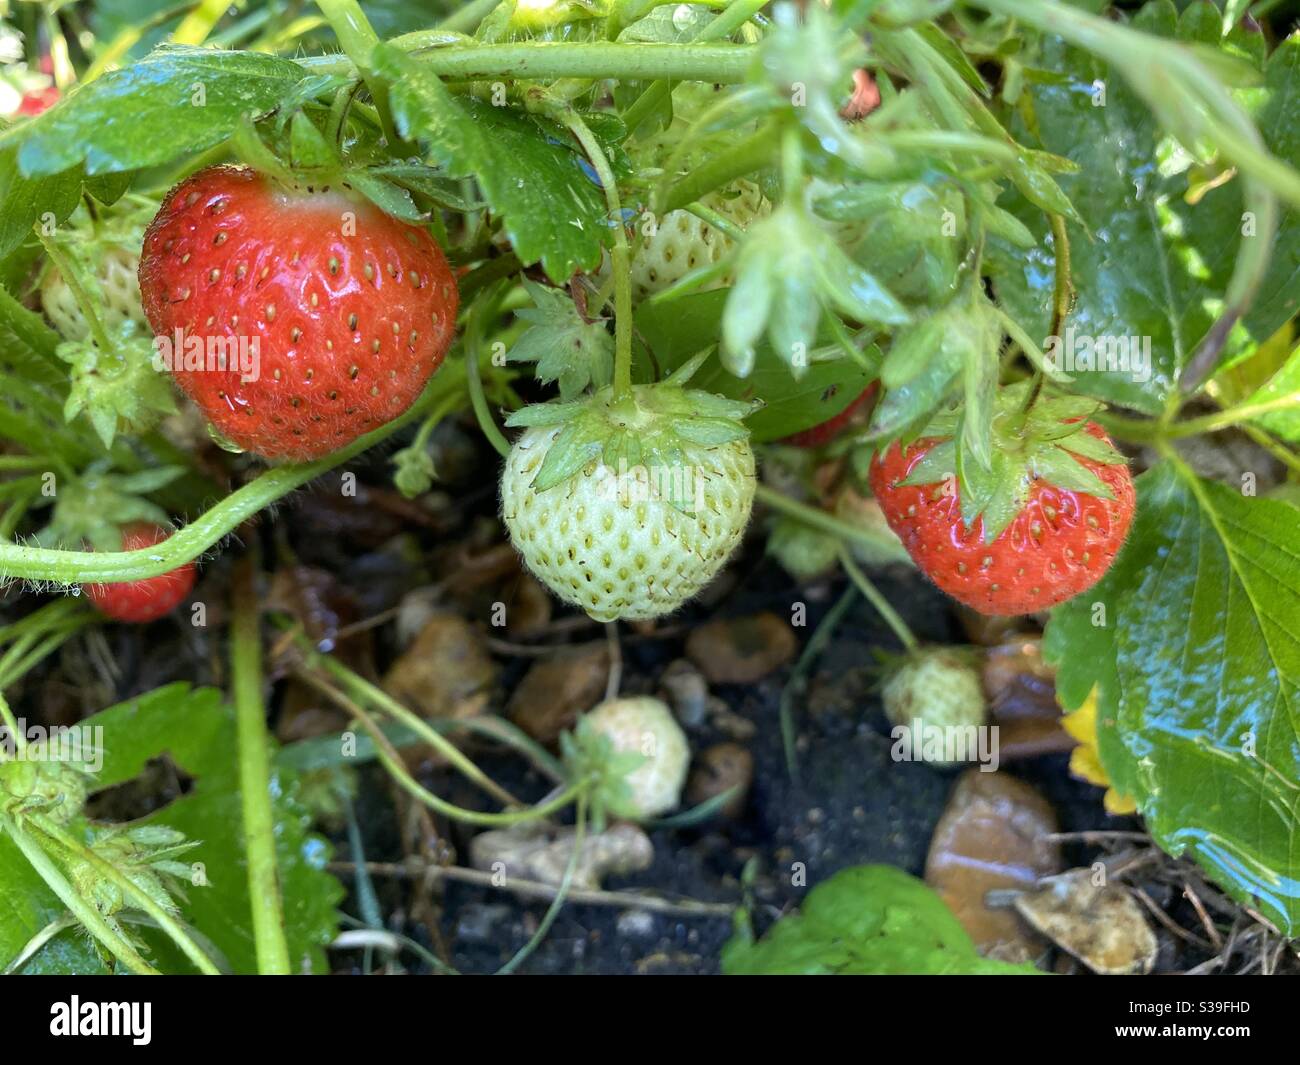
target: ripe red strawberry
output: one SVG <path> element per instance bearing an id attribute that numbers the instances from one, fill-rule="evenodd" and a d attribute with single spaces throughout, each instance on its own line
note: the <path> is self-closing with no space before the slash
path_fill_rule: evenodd
<path id="1" fill-rule="evenodd" d="M 156 335 L 174 344 L 177 329 L 204 342 L 205 359 L 179 353 L 170 367 L 177 382 L 225 438 L 265 458 L 303 461 L 325 456 L 403 413 L 417 397 L 451 344 L 459 296 L 452 272 L 439 247 L 424 230 L 392 218 L 345 188 L 288 188 L 251 169 L 222 166 L 202 170 L 173 189 L 146 233 L 139 275 L 144 310 Z M 255 373 L 241 373 L 234 344 L 244 337 L 246 354 L 256 346 Z M 226 369 L 220 369 L 216 355 L 226 355 Z"/>
<path id="2" fill-rule="evenodd" d="M 189 595 L 195 583 L 196 575 L 194 563 L 190 563 L 156 577 L 119 583 L 90 585 L 85 588 L 87 596 L 101 613 L 117 621 L 139 623 L 154 621 L 168 614 Z M 167 539 L 170 531 L 149 523 L 132 523 L 122 529 L 122 550 L 127 551 L 150 547 Z"/>
<path id="3" fill-rule="evenodd" d="M 870 472 L 871 485 L 888 521 L 918 566 L 943 591 L 975 610 L 989 615 L 1018 615 L 1046 609 L 1091 588 L 1110 567 L 1128 532 L 1135 504 L 1135 493 L 1128 467 L 1117 459 L 1088 457 L 1114 451 L 1102 428 L 1089 421 L 1072 437 L 1057 437 L 1039 451 L 1056 452 L 1053 462 L 1060 463 L 1060 450 L 1070 451 L 1075 464 L 1090 472 L 1113 498 L 1060 486 L 1034 472 L 1034 459 L 1027 459 L 1018 509 L 990 543 L 985 543 L 983 514 L 966 527 L 957 481 L 923 475 L 924 483 L 902 484 L 933 449 L 953 442 L 924 437 L 903 450 L 895 443 L 873 460 Z"/>
<path id="4" fill-rule="evenodd" d="M 60 91 L 57 86 L 51 85 L 43 88 L 30 90 L 24 93 L 15 112 L 16 115 L 32 117 L 40 114 L 52 107 L 60 98 Z"/>
<path id="5" fill-rule="evenodd" d="M 862 413 L 869 414 L 871 404 L 878 390 L 878 382 L 873 381 L 866 389 L 839 413 L 822 423 L 784 438 L 781 442 L 788 445 L 811 449 L 822 447 L 831 442 L 846 427 Z"/>

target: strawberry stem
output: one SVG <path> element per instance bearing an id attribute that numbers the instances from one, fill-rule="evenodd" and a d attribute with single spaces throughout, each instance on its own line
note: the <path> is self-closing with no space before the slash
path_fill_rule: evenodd
<path id="1" fill-rule="evenodd" d="M 454 744 L 433 728 L 423 719 L 408 709 L 386 692 L 367 681 L 331 656 L 319 654 L 301 632 L 295 632 L 294 638 L 308 665 L 328 673 L 356 698 L 365 701 L 395 721 L 411 729 L 418 737 L 436 750 L 467 779 L 479 786 L 481 790 L 507 805 L 523 805 L 518 799 L 490 778 Z"/>
<path id="2" fill-rule="evenodd" d="M 447 44 L 445 32 L 419 31 L 394 38 L 389 44 L 408 53 L 420 52 L 419 61 L 433 74 L 452 81 L 507 79 L 526 80 L 578 79 L 637 81 L 660 79 L 689 80 L 718 84 L 736 84 L 744 82 L 757 50 L 753 45 L 587 42 L 556 42 L 536 41 L 489 44 L 478 43 Z M 345 74 L 362 69 L 349 51 L 348 56 L 305 57 L 298 62 L 313 74 Z M 321 6 L 337 4 L 342 0 L 324 0 Z"/>
<path id="3" fill-rule="evenodd" d="M 768 4 L 768 0 L 736 0 L 690 39 L 694 44 L 726 39 Z M 634 134 L 638 127 L 656 110 L 669 100 L 675 86 L 669 80 L 658 80 L 651 84 L 627 109 L 622 115 L 628 135 Z"/>
<path id="4" fill-rule="evenodd" d="M 388 102 L 387 84 L 375 77 L 370 65 L 374 49 L 381 41 L 356 0 L 317 0 L 317 4 L 333 30 L 340 45 L 364 80 L 374 102 L 385 138 L 392 147 L 402 143 L 393 122 Z"/>
<path id="5" fill-rule="evenodd" d="M 84 317 L 92 339 L 102 352 L 107 354 L 116 350 L 97 315 L 80 270 L 69 256 L 65 255 L 54 239 L 45 235 L 38 226 L 33 229 L 47 255 L 71 291 Z"/>
<path id="6" fill-rule="evenodd" d="M 533 953 L 545 938 L 559 914 L 571 887 L 578 863 L 584 849 L 586 825 L 586 805 L 584 797 L 579 795 L 576 806 L 575 830 L 572 842 L 572 851 L 553 899 L 532 937 L 515 954 L 508 962 L 499 969 L 497 975 L 511 975 Z"/>
<path id="7" fill-rule="evenodd" d="M 875 586 L 856 564 L 848 551 L 842 549 L 840 558 L 842 566 L 852 582 L 874 607 L 908 652 L 913 653 L 919 650 L 920 643 L 906 624 Z"/>
<path id="8" fill-rule="evenodd" d="M 605 193 L 608 211 L 612 222 L 614 245 L 611 256 L 615 290 L 615 357 L 613 387 L 616 401 L 631 395 L 632 329 L 632 306 L 630 268 L 630 252 L 616 176 L 601 145 L 586 123 L 571 105 L 558 102 L 547 108 L 551 115 L 571 132 L 579 142 L 596 172 Z"/>
<path id="9" fill-rule="evenodd" d="M 910 564 L 910 558 L 897 540 L 886 537 L 882 534 L 854 526 L 824 511 L 799 502 L 786 496 L 759 482 L 755 489 L 755 499 L 804 523 L 849 543 L 859 543 L 875 552 L 895 553 L 897 561 Z"/>
<path id="10" fill-rule="evenodd" d="M 498 303 L 499 287 L 498 291 L 489 293 L 487 298 L 478 302 L 469 314 L 465 334 L 465 356 L 466 382 L 472 407 L 481 430 L 498 453 L 504 458 L 509 458 L 511 446 L 498 427 L 489 408 L 482 383 L 480 362 L 484 322 L 489 315 L 495 312 Z"/>
<path id="11" fill-rule="evenodd" d="M 523 809 L 492 813 L 467 809 L 451 803 L 428 790 L 411 776 L 394 745 L 370 713 L 348 694 L 340 690 L 318 675 L 309 671 L 299 671 L 296 675 L 305 682 L 328 697 L 348 713 L 367 731 L 374 743 L 378 759 L 399 786 L 417 800 L 448 819 L 484 826 L 507 826 L 544 818 L 566 807 L 583 793 L 583 787 L 576 784 L 537 804 Z"/>
<path id="12" fill-rule="evenodd" d="M 240 795 L 247 862 L 247 876 L 258 970 L 260 974 L 288 974 L 291 970 L 284 930 L 284 914 L 276 857 L 274 816 L 271 801 L 270 759 L 263 692 L 263 673 L 259 607 L 256 585 L 255 554 L 241 559 L 234 578 L 230 645 L 232 698 L 235 707 Z"/>
<path id="13" fill-rule="evenodd" d="M 49 888 L 97 941 L 136 975 L 161 975 L 150 966 L 97 908 L 74 888 L 41 845 L 27 834 L 17 821 L 0 808 L 0 835 L 10 839 Z"/>

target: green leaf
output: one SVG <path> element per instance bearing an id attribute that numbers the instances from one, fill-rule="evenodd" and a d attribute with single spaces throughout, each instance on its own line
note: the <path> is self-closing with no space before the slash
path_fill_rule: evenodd
<path id="1" fill-rule="evenodd" d="M 0 257 L 7 255 L 28 240 L 35 241 L 32 231 L 34 224 L 47 220 L 50 215 L 55 225 L 61 224 L 73 213 L 81 199 L 82 172 L 78 166 L 61 173 L 43 178 L 26 177 L 19 172 L 16 147 L 0 148 Z"/>
<path id="2" fill-rule="evenodd" d="M 566 132 L 547 120 L 507 107 L 497 107 L 470 97 L 452 96 L 437 78 L 416 61 L 390 46 L 380 46 L 375 53 L 375 69 L 391 83 L 390 102 L 401 134 L 424 144 L 431 158 L 452 177 L 475 177 L 494 213 L 500 217 L 516 253 L 525 264 L 540 262 L 551 280 L 561 285 L 577 270 L 592 271 L 599 265 L 604 244 L 610 239 L 611 226 L 602 190 Z M 621 169 L 626 159 L 616 151 L 612 164 Z"/>
<path id="3" fill-rule="evenodd" d="M 1148 106 L 1131 90 L 1122 74 L 1090 54 L 1048 37 L 1042 44 L 1041 64 L 1069 75 L 1062 83 L 1038 83 L 1030 89 L 1035 125 L 1046 148 L 1081 164 L 1080 173 L 1063 175 L 1060 182 L 1088 228 L 1070 226 L 1072 270 L 1077 299 L 1068 321 L 1078 337 L 1151 339 L 1151 374 L 1086 370 L 1075 372 L 1074 390 L 1151 414 L 1160 414 L 1177 377 L 1218 316 L 1243 236 L 1242 182 L 1236 178 L 1207 189 L 1206 180 L 1220 176 L 1217 169 L 1206 171 L 1181 147 L 1162 134 Z M 1000 238 L 991 241 L 986 261 L 999 299 L 1035 338 L 1046 336 L 1051 320 L 1054 256 L 1045 219 L 1021 196 L 1011 193 L 1002 204 L 1037 236 L 1037 247 L 1019 250 Z M 1300 211 L 1284 209 L 1271 263 L 1250 310 L 1230 335 L 1223 356 L 1227 360 L 1272 335 L 1300 306 Z M 1294 102 L 1300 92 L 1300 37 L 1281 42 L 1263 69 L 1264 87 L 1237 91 L 1237 100 L 1254 116 L 1270 152 L 1293 166 L 1300 166 L 1300 127 L 1294 122 Z M 1204 42 L 1207 25 L 1214 45 L 1229 60 L 1257 56 L 1256 34 L 1237 27 L 1219 44 L 1219 16 L 1203 4 L 1191 6 L 1179 22 L 1172 4 L 1152 3 L 1138 14 L 1134 25 L 1148 32 Z M 1104 106 L 1094 106 L 1094 84 L 1104 83 Z"/>
<path id="4" fill-rule="evenodd" d="M 1047 655 L 1058 664 L 1057 692 L 1064 706 L 1075 709 L 1097 687 L 1100 758 L 1116 790 L 1134 798 L 1154 838 L 1173 855 L 1188 854 L 1239 901 L 1257 908 L 1291 937 L 1300 929 L 1300 882 L 1295 873 L 1300 834 L 1300 643 L 1296 635 L 1300 613 L 1300 511 L 1284 502 L 1246 497 L 1226 486 L 1200 480 L 1182 465 L 1166 462 L 1139 477 L 1137 517 L 1127 543 L 1109 573 L 1091 591 L 1057 608 L 1046 633 Z"/>
<path id="5" fill-rule="evenodd" d="M 1291 353 L 1282 368 L 1247 401 L 1246 406 L 1276 401 L 1288 397 L 1292 398 L 1290 406 L 1256 415 L 1252 421 L 1277 436 L 1292 442 L 1300 442 L 1300 346 Z"/>
<path id="6" fill-rule="evenodd" d="M 167 826 L 199 844 L 185 853 L 186 873 L 192 876 L 199 862 L 207 883 L 188 886 L 180 902 L 182 919 L 218 948 L 236 973 L 256 972 L 242 834 L 242 819 L 233 713 L 223 704 L 221 693 L 180 683 L 160 688 L 85 719 L 80 727 L 102 728 L 103 763 L 94 785 L 100 790 L 135 779 L 150 760 L 167 753 L 182 772 L 197 779 L 185 795 L 131 826 L 137 828 Z M 285 927 L 291 958 L 312 972 L 328 972 L 324 948 L 337 932 L 335 908 L 342 894 L 340 885 L 324 870 L 329 850 L 323 841 L 309 834 L 310 819 L 295 800 L 297 775 L 276 762 L 272 778 L 278 866 L 284 895 Z M 13 860 L 12 845 L 0 838 L 0 966 L 63 909 L 51 893 Z M 190 972 L 193 968 L 169 942 L 155 931 L 145 931 L 154 962 L 168 972 Z M 82 939 L 80 932 L 64 932 L 36 955 L 25 971 L 46 971 Z M 103 971 L 91 958 L 75 953 L 68 962 L 77 973 Z"/>
<path id="7" fill-rule="evenodd" d="M 934 975 L 942 974 L 1031 975 L 1038 973 L 1031 965 L 1013 965 L 980 957 L 965 929 L 942 901 L 925 883 L 892 866 L 866 865 L 844 869 L 812 890 L 799 913 L 781 918 L 758 943 L 743 927 L 722 949 L 722 968 L 727 975 Z"/>
<path id="8" fill-rule="evenodd" d="M 244 115 L 268 113 L 304 74 L 295 62 L 260 53 L 174 46 L 161 48 L 129 67 L 107 73 L 80 88 L 51 110 L 0 134 L 0 149 L 17 144 L 20 171 L 28 177 L 58 174 L 84 162 L 87 175 L 142 169 L 203 151 L 227 139 Z"/>
<path id="9" fill-rule="evenodd" d="M 573 399 L 589 386 L 602 387 L 612 382 L 614 341 L 602 322 L 585 322 L 572 301 L 565 293 L 525 280 L 525 286 L 535 307 L 517 311 L 515 316 L 531 324 L 508 350 L 508 362 L 535 362 L 537 376 L 543 383 L 558 382 L 562 400 Z"/>
<path id="10" fill-rule="evenodd" d="M 306 113 L 300 110 L 294 113 L 290 125 L 290 149 L 292 165 L 299 168 L 331 168 L 337 166 L 339 161 L 337 153 Z"/>
<path id="11" fill-rule="evenodd" d="M 427 220 L 427 215 L 420 211 L 406 188 L 370 171 L 351 171 L 346 174 L 346 182 L 386 213 L 409 223 L 416 224 Z"/>
<path id="12" fill-rule="evenodd" d="M 879 353 L 873 347 L 864 353 L 867 367 L 848 357 L 812 362 L 801 380 L 792 380 L 788 367 L 767 344 L 758 344 L 752 371 L 743 380 L 728 371 L 717 358 L 709 359 L 691 380 L 700 388 L 735 400 L 763 402 L 764 406 L 745 420 L 754 442 L 770 442 L 818 425 L 842 412 L 876 377 L 868 367 L 879 363 Z M 655 362 L 665 376 L 717 342 L 720 317 L 730 291 L 724 289 L 695 294 L 666 303 L 642 302 L 635 314 L 637 331 L 646 341 Z"/>

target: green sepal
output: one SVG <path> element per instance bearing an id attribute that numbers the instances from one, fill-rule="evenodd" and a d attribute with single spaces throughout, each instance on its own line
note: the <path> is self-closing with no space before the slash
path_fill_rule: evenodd
<path id="1" fill-rule="evenodd" d="M 165 375 L 153 367 L 154 347 L 149 337 L 137 331 L 135 323 L 128 318 L 110 339 L 115 347 L 106 353 L 91 339 L 66 341 L 57 346 L 56 355 L 70 366 L 70 391 L 64 406 L 64 420 L 71 421 L 84 411 L 106 449 L 111 449 L 119 427 L 139 433 L 153 428 L 163 416 L 175 413 L 177 408 L 173 391 Z"/>
<path id="2" fill-rule="evenodd" d="M 126 475 L 110 472 L 106 460 L 91 465 L 76 479 L 67 483 L 57 482 L 53 516 L 49 524 L 33 537 L 37 547 L 78 549 L 87 544 L 98 551 L 120 551 L 122 546 L 121 527 L 134 522 L 143 522 L 166 527 L 170 521 L 166 511 L 143 497 L 166 486 L 186 471 L 179 467 L 161 467 Z"/>
<path id="3" fill-rule="evenodd" d="M 1026 504 L 1036 478 L 1064 490 L 1082 492 L 1099 498 L 1114 499 L 1111 489 L 1080 458 L 1106 465 L 1124 464 L 1126 458 L 1110 444 L 1085 431 L 1086 415 L 1096 410 L 1097 402 L 1070 396 L 1040 396 L 1028 414 L 1020 413 L 1028 397 L 1029 382 L 1020 382 L 1001 390 L 989 415 L 991 448 L 986 464 L 972 451 L 964 429 L 969 409 L 962 405 L 944 408 L 919 430 L 917 437 L 939 439 L 917 462 L 900 484 L 918 486 L 947 483 L 958 486 L 963 523 L 967 529 L 982 518 L 985 543 L 996 540 Z"/>
<path id="4" fill-rule="evenodd" d="M 560 485 L 598 461 L 621 474 L 636 467 L 670 469 L 702 464 L 704 451 L 747 438 L 748 432 L 741 421 L 762 404 L 728 399 L 714 394 L 664 383 L 636 386 L 628 396 L 615 398 L 612 387 L 603 388 L 582 402 L 538 404 L 513 413 L 507 420 L 508 427 L 561 427 L 532 483 L 534 490 L 542 493 Z M 690 515 L 692 499 L 669 498 L 670 505 Z"/>

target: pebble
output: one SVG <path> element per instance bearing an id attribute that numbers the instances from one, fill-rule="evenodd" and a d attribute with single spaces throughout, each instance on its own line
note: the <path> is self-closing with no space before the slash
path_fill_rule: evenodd
<path id="1" fill-rule="evenodd" d="M 749 684 L 761 679 L 792 660 L 797 650 L 798 641 L 789 623 L 771 612 L 712 621 L 693 630 L 687 639 L 686 654 L 711 683 Z"/>
<path id="2" fill-rule="evenodd" d="M 1043 877 L 1061 871 L 1062 863 L 1058 845 L 1044 838 L 1057 830 L 1057 819 L 1048 801 L 1031 786 L 1002 772 L 986 773 L 975 767 L 961 774 L 934 832 L 926 862 L 925 878 L 953 911 L 981 953 L 1009 961 L 1026 961 L 1042 953 L 1043 944 L 1009 908 L 990 908 L 985 901 L 988 891 L 1029 890 Z"/>
<path id="3" fill-rule="evenodd" d="M 604 698 L 609 670 L 608 645 L 602 640 L 565 648 L 533 663 L 511 696 L 507 709 L 508 716 L 531 737 L 545 745 L 555 742 L 562 731 L 573 728 L 579 715 L 595 706 Z"/>

